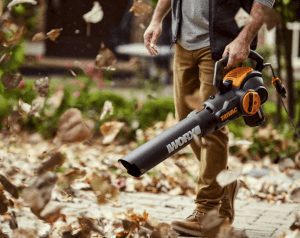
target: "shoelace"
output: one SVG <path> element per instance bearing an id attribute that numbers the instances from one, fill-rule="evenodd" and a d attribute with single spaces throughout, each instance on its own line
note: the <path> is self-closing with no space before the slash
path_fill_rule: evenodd
<path id="1" fill-rule="evenodd" d="M 190 215 L 186 218 L 195 218 L 199 220 L 201 217 L 199 216 L 203 216 L 207 213 L 196 210 L 194 210 L 191 215 Z"/>

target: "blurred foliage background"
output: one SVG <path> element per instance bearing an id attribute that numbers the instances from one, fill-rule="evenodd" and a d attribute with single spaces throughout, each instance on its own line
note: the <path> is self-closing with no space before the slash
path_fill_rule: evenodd
<path id="1" fill-rule="evenodd" d="M 159 91 L 157 85 L 162 89 L 166 85 L 154 79 L 146 82 L 151 89 L 150 96 L 142 101 L 137 98 L 131 98 L 125 97 L 105 87 L 100 89 L 90 74 L 82 71 L 71 79 L 52 79 L 49 93 L 45 99 L 45 103 L 39 112 L 39 116 L 35 117 L 23 114 L 16 119 L 21 130 L 26 130 L 30 132 L 39 132 L 46 138 L 53 138 L 57 130 L 59 119 L 63 112 L 72 107 L 80 109 L 84 116 L 95 122 L 95 136 L 100 136 L 99 126 L 107 121 L 115 120 L 125 122 L 126 126 L 122 132 L 123 141 L 135 140 L 136 132 L 139 128 L 144 130 L 155 125 L 159 121 L 164 121 L 170 112 L 174 114 L 173 97 L 165 96 L 151 96 Z M 31 105 L 38 95 L 35 89 L 35 77 L 23 79 L 13 88 L 7 88 L 4 82 L 5 78 L 15 79 L 26 59 L 24 52 L 24 40 L 30 40 L 36 31 L 38 8 L 29 4 L 18 4 L 10 12 L 9 17 L 2 21 L 0 33 L 2 45 L 0 52 L 1 57 L 0 70 L 0 76 L 2 80 L 0 84 L 0 113 L 1 127 L 4 132 L 8 130 L 7 121 L 14 120 L 12 115 L 19 110 L 18 105 L 20 99 L 27 104 Z M 265 129 L 258 128 L 252 129 L 246 128 L 242 120 L 238 120 L 228 125 L 235 138 L 243 138 L 252 142 L 247 151 L 249 158 L 257 158 L 268 156 L 275 160 L 282 157 L 294 156 L 299 149 L 299 141 L 295 136 L 295 132 L 288 122 L 288 118 L 279 101 L 273 89 L 271 89 L 271 99 L 264 106 L 267 117 L 264 127 L 268 128 L 264 135 L 258 131 Z M 287 29 L 287 23 L 299 19 L 299 7 L 295 1 L 283 0 L 277 0 L 275 7 L 281 20 L 276 23 L 276 44 L 275 49 L 263 46 L 257 50 L 268 60 L 275 55 L 278 63 L 277 71 L 281 75 L 285 75 L 287 79 L 288 99 L 288 108 L 292 119 L 299 128 L 300 122 L 300 107 L 299 103 L 300 87 L 300 81 L 294 78 L 292 63 L 290 43 L 291 36 Z M 111 101 L 115 112 L 103 120 L 99 116 L 106 101 Z M 103 72 L 104 81 L 110 82 L 114 80 L 109 72 Z M 234 153 L 239 153 L 240 149 L 233 145 L 230 150 Z M 265 79 L 270 78 L 270 73 L 265 73 Z M 152 0 L 152 5 L 155 6 L 157 0 Z M 4 1 L 5 7 L 11 1 Z M 135 90 L 149 90 L 144 88 L 139 88 Z M 266 80 L 266 84 L 270 85 L 270 81 Z"/>

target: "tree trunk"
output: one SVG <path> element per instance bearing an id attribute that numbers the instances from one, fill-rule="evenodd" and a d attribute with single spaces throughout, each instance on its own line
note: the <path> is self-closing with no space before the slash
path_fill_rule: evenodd
<path id="1" fill-rule="evenodd" d="M 282 37 L 281 32 L 279 28 L 281 27 L 279 24 L 276 28 L 276 52 L 277 70 L 277 74 L 281 79 L 282 65 L 281 61 L 282 51 L 281 53 Z M 277 111 L 275 119 L 275 125 L 279 125 L 282 121 L 282 112 L 281 97 L 278 93 L 276 99 L 276 111 Z"/>
<path id="2" fill-rule="evenodd" d="M 283 37 L 284 50 L 284 54 L 286 71 L 287 84 L 288 100 L 288 110 L 291 118 L 295 120 L 295 105 L 294 84 L 294 79 L 292 63 L 291 41 L 291 33 L 292 32 L 287 29 L 286 23 L 282 22 L 281 27 L 281 33 Z"/>

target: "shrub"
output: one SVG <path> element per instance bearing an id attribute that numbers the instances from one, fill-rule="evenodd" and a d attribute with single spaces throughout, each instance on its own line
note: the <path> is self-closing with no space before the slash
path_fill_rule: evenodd
<path id="1" fill-rule="evenodd" d="M 174 104 L 173 99 L 169 98 L 161 98 L 157 99 L 153 99 L 146 102 L 145 103 L 142 108 L 138 111 L 137 116 L 141 128 L 144 129 L 150 126 L 155 122 L 165 120 L 169 112 L 173 112 L 174 114 Z"/>

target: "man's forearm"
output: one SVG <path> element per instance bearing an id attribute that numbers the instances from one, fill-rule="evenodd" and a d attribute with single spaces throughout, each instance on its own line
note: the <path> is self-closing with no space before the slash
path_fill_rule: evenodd
<path id="1" fill-rule="evenodd" d="M 151 21 L 156 23 L 160 23 L 162 21 L 169 11 L 171 7 L 171 0 L 159 0 L 156 7 Z"/>
<path id="2" fill-rule="evenodd" d="M 239 39 L 250 45 L 253 40 L 257 34 L 259 30 L 263 24 L 264 23 L 264 19 L 265 9 L 269 7 L 257 2 L 254 2 L 250 14 L 252 18 L 251 22 L 246 25 L 243 29 L 238 36 Z"/>

